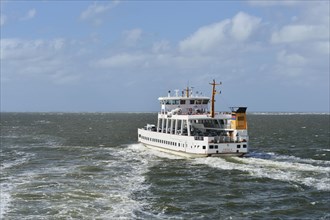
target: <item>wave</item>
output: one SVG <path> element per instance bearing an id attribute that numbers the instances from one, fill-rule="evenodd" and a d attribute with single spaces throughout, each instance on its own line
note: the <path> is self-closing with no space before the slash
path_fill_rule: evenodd
<path id="1" fill-rule="evenodd" d="M 6 152 L 0 151 L 1 157 L 2 162 L 1 160 L 0 168 L 1 172 L 2 172 L 7 169 L 14 168 L 12 167 L 20 166 L 26 163 L 32 158 L 36 155 L 32 153 L 21 152 L 16 150 L 12 150 L 14 151 Z M 7 158 L 12 158 L 10 159 L 5 159 Z M 11 155 L 16 155 L 14 156 Z M 12 159 L 13 158 L 15 159 Z"/>
<path id="2" fill-rule="evenodd" d="M 229 161 L 222 158 L 197 158 L 194 163 L 205 164 L 211 167 L 226 170 L 239 170 L 247 173 L 252 176 L 260 178 L 268 178 L 288 182 L 293 182 L 316 188 L 317 190 L 330 191 L 330 167 L 326 166 L 330 161 L 318 161 L 310 159 L 303 159 L 295 157 L 285 156 L 272 156 L 268 159 L 251 157 L 245 158 L 233 158 Z M 286 159 L 286 161 L 281 161 L 277 159 Z"/>
<path id="3" fill-rule="evenodd" d="M 168 153 L 153 149 L 146 147 L 143 144 L 139 143 L 140 144 L 135 144 L 129 145 L 129 149 L 136 151 L 140 151 L 138 152 L 140 153 L 151 156 L 155 156 L 160 158 L 173 159 L 182 159 L 184 158 L 173 154 Z"/>
<path id="4" fill-rule="evenodd" d="M 1 177 L 0 190 L 1 191 L 0 198 L 1 203 L 0 208 L 1 212 L 0 213 L 0 219 L 3 219 L 6 212 L 7 213 L 8 212 L 10 204 L 12 200 L 12 196 L 11 195 L 13 190 L 18 184 L 17 179 L 11 176 L 10 174 L 10 170 L 21 166 L 27 163 L 33 158 L 34 158 L 36 154 L 23 152 L 16 150 L 5 151 L 1 149 L 0 152 L 0 157 L 1 161 L 0 166 Z"/>
<path id="5" fill-rule="evenodd" d="M 1 182 L 0 185 L 0 192 L 1 190 L 0 201 L 0 219 L 4 219 L 5 214 L 9 211 L 9 205 L 12 200 L 11 194 L 10 192 L 12 191 L 13 187 L 14 186 L 5 182 Z"/>
<path id="6" fill-rule="evenodd" d="M 16 152 L 18 160 L 12 161 L 8 161 L 2 164 L 1 171 L 7 171 L 2 175 L 0 184 L 1 190 L 1 211 L 0 218 L 14 218 L 19 217 L 14 213 L 20 213 L 19 207 L 11 206 L 13 199 L 21 199 L 23 203 L 22 207 L 29 206 L 28 202 L 32 199 L 38 203 L 44 201 L 52 201 L 51 213 L 54 218 L 69 218 L 74 216 L 84 218 L 89 215 L 92 218 L 97 217 L 90 214 L 97 213 L 98 218 L 113 219 L 130 219 L 135 218 L 135 212 L 139 212 L 146 205 L 148 205 L 146 201 L 140 201 L 135 198 L 135 193 L 147 190 L 149 186 L 145 182 L 144 174 L 148 171 L 150 166 L 159 161 L 157 155 L 144 150 L 143 146 L 139 144 L 112 148 L 99 148 L 97 153 L 93 148 L 81 146 L 57 146 L 59 151 L 67 151 L 71 156 L 71 160 L 69 164 L 66 160 L 58 160 L 51 162 L 44 161 L 37 159 L 35 155 L 21 152 Z M 34 159 L 38 160 L 39 166 L 34 169 L 24 169 L 21 165 L 31 162 L 33 165 Z M 12 172 L 18 165 L 20 172 Z M 39 217 L 43 217 L 46 215 L 41 213 Z M 78 155 L 71 152 L 80 152 Z M 34 213 L 36 218 L 38 218 L 38 214 Z"/>
<path id="7" fill-rule="evenodd" d="M 283 161 L 294 162 L 312 164 L 325 165 L 330 165 L 330 161 L 322 160 L 318 160 L 307 158 L 302 158 L 294 156 L 285 155 L 281 155 L 271 152 L 250 152 L 246 155 L 244 156 L 247 158 L 253 158 L 266 159 L 270 159 L 274 160 Z M 326 149 L 320 149 L 320 151 L 324 151 Z"/>

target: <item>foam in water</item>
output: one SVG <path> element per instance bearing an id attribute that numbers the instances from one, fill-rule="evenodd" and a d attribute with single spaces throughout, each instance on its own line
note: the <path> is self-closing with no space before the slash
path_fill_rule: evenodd
<path id="1" fill-rule="evenodd" d="M 276 160 L 287 161 L 291 162 L 306 163 L 311 164 L 326 165 L 330 165 L 330 161 L 320 160 L 309 159 L 305 159 L 293 156 L 283 155 L 278 155 L 273 153 L 272 156 L 273 154 L 272 158 Z"/>
<path id="2" fill-rule="evenodd" d="M 182 159 L 184 158 L 173 154 L 172 154 L 164 152 L 149 148 L 145 147 L 143 144 L 139 143 L 140 144 L 134 144 L 129 146 L 128 148 L 133 150 L 135 151 L 139 151 L 139 152 L 147 155 L 154 156 L 161 158 L 172 159 Z"/>
<path id="3" fill-rule="evenodd" d="M 12 192 L 13 186 L 13 185 L 3 182 L 1 183 L 0 184 L 0 219 L 4 219 L 4 215 L 8 212 L 9 205 L 12 199 L 10 195 L 11 190 Z"/>
<path id="4" fill-rule="evenodd" d="M 143 174 L 148 171 L 149 164 L 149 160 L 138 154 L 134 154 L 134 152 L 139 146 L 131 145 L 117 152 L 119 157 L 121 157 L 121 160 L 117 161 L 117 164 L 109 164 L 109 168 L 120 167 L 126 167 L 126 169 L 113 179 L 115 185 L 119 186 L 117 190 L 114 190 L 110 196 L 116 201 L 112 204 L 112 208 L 111 215 L 109 212 L 107 215 L 115 219 L 119 219 L 125 217 L 132 217 L 134 210 L 138 210 L 142 208 L 143 204 L 137 201 L 135 201 L 132 195 L 135 191 L 140 190 L 146 190 L 148 186 L 144 186 L 143 184 L 145 180 Z"/>
<path id="5" fill-rule="evenodd" d="M 5 175 L 7 174 L 7 170 L 9 170 L 18 166 L 20 166 L 28 162 L 31 158 L 35 157 L 35 154 L 22 152 L 16 150 L 10 151 L 5 152 L 1 150 L 1 163 L 0 170 L 1 174 L 0 193 L 0 219 L 3 219 L 4 215 L 8 212 L 10 204 L 12 200 L 12 196 L 11 195 L 13 190 L 19 183 L 19 181 L 15 178 L 11 176 Z M 11 155 L 16 155 L 16 156 L 15 160 L 12 159 L 8 160 L 5 158 L 11 158 Z"/>
<path id="6" fill-rule="evenodd" d="M 160 158 L 173 159 L 183 159 L 180 157 L 147 148 L 141 144 L 132 144 L 124 147 L 117 151 L 110 153 L 119 159 L 116 162 L 110 161 L 107 166 L 110 169 L 116 169 L 117 175 L 108 180 L 112 183 L 113 189 L 110 190 L 107 200 L 111 203 L 111 211 L 103 213 L 98 217 L 109 219 L 128 219 L 135 218 L 135 212 L 141 212 L 147 215 L 153 215 L 150 213 L 145 213 L 142 208 L 149 205 L 144 201 L 136 201 L 133 196 L 135 192 L 148 191 L 149 185 L 145 184 L 145 179 L 144 174 L 148 171 L 150 167 L 161 161 Z M 120 167 L 126 168 L 120 172 Z"/>
<path id="7" fill-rule="evenodd" d="M 115 162 L 112 161 L 106 166 L 110 169 L 116 169 L 117 175 L 108 180 L 113 183 L 112 184 L 113 189 L 109 190 L 108 200 L 111 204 L 111 211 L 103 213 L 98 217 L 110 219 L 128 219 L 135 218 L 135 212 L 141 212 L 147 215 L 151 213 L 144 213 L 143 208 L 144 206 L 148 206 L 147 202 L 143 201 L 136 201 L 134 198 L 134 193 L 148 190 L 149 185 L 145 184 L 145 179 L 144 174 L 150 169 L 148 168 L 160 162 L 159 158 L 174 159 L 178 159 L 179 157 L 146 148 L 143 144 L 133 144 L 122 148 L 118 151 L 110 153 L 120 159 Z M 126 168 L 120 172 L 120 167 Z"/>
<path id="8" fill-rule="evenodd" d="M 12 154 L 16 155 L 14 161 L 13 159 L 9 160 L 6 160 L 2 158 L 1 157 L 2 161 L 0 165 L 0 169 L 2 173 L 5 169 L 9 169 L 13 167 L 19 166 L 23 164 L 28 162 L 31 158 L 35 156 L 35 154 L 31 153 L 20 152 L 16 150 L 13 150 L 15 151 L 5 153 L 1 152 L 0 152 L 3 157 L 6 157 L 6 154 Z"/>
<path id="9" fill-rule="evenodd" d="M 142 145 L 131 145 L 126 147 L 108 148 L 102 148 L 103 154 L 109 154 L 109 157 L 114 159 L 99 159 L 95 161 L 86 162 L 79 159 L 72 160 L 70 164 L 64 164 L 60 167 L 49 164 L 45 167 L 35 170 L 27 170 L 14 176 L 1 176 L 1 207 L 0 219 L 5 218 L 10 209 L 10 205 L 12 201 L 13 195 L 23 196 L 27 194 L 41 197 L 45 204 L 49 198 L 52 202 L 52 210 L 56 213 L 52 215 L 56 218 L 79 216 L 88 216 L 93 213 L 98 213 L 97 217 L 103 217 L 107 219 L 127 219 L 134 218 L 134 211 L 141 210 L 145 203 L 134 199 L 134 192 L 147 190 L 148 185 L 144 184 L 145 179 L 143 174 L 147 172 L 150 165 L 159 161 L 157 156 L 148 151 L 144 151 Z M 3 162 L 1 168 L 1 175 L 5 170 L 14 168 L 27 162 L 34 159 L 35 154 L 19 153 L 18 160 Z M 75 147 L 70 146 L 71 151 L 79 149 L 82 154 L 93 156 L 95 153 L 90 148 L 77 146 Z M 55 194 L 45 188 L 46 187 L 55 187 Z M 50 186 L 50 182 L 55 183 Z M 88 212 L 89 208 L 91 213 Z"/>
<path id="10" fill-rule="evenodd" d="M 290 161 L 278 161 L 271 159 L 249 158 L 233 158 L 234 162 L 231 162 L 221 158 L 199 158 L 194 162 L 201 164 L 205 164 L 211 167 L 217 168 L 225 170 L 238 170 L 246 172 L 253 176 L 263 178 L 268 178 L 283 181 L 290 182 L 294 182 L 318 189 L 319 190 L 330 191 L 330 180 L 329 176 L 330 172 L 330 168 L 328 167 L 309 164 L 304 163 L 296 158 Z M 240 162 L 235 164 L 235 161 Z M 300 162 L 295 162 L 298 160 Z"/>

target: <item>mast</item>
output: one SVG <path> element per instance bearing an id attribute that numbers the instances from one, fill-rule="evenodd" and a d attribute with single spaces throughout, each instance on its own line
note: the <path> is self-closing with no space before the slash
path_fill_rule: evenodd
<path id="1" fill-rule="evenodd" d="M 217 93 L 215 87 L 216 85 L 220 85 L 222 84 L 221 82 L 217 84 L 214 79 L 213 82 L 214 83 L 210 83 L 208 84 L 212 85 L 212 92 L 211 107 L 211 117 L 214 118 L 215 111 L 214 110 L 215 94 Z"/>
<path id="2" fill-rule="evenodd" d="M 186 91 L 186 96 L 188 99 L 189 95 L 190 90 L 188 86 L 187 87 L 185 91 Z"/>

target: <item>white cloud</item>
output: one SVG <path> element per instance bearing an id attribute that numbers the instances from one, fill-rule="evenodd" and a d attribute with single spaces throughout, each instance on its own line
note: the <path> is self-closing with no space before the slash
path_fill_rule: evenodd
<path id="1" fill-rule="evenodd" d="M 271 37 L 271 42 L 274 43 L 283 43 L 300 42 L 312 40 L 322 40 L 329 39 L 329 29 L 323 26 L 317 25 L 306 25 L 300 24 L 302 25 L 289 25 L 285 26 L 278 31 L 274 32 Z"/>
<path id="2" fill-rule="evenodd" d="M 66 43 L 65 39 L 61 38 L 57 38 L 50 40 L 44 40 L 40 39 L 32 40 L 26 40 L 14 38 L 6 38 L 0 40 L 1 44 L 1 60 L 11 60 L 38 59 L 47 56 L 56 54 L 56 52 L 64 48 L 64 46 Z"/>
<path id="3" fill-rule="evenodd" d="M 242 42 L 247 40 L 260 25 L 261 19 L 257 17 L 247 14 L 243 12 L 240 12 L 234 16 L 233 19 L 226 19 L 217 23 L 201 27 L 197 31 L 187 38 L 179 43 L 179 47 L 181 52 L 198 52 L 207 53 L 219 49 L 219 47 L 231 42 L 235 44 L 235 41 Z"/>
<path id="4" fill-rule="evenodd" d="M 17 18 L 11 18 L 11 20 L 27 21 L 28 20 L 32 19 L 36 16 L 37 12 L 37 10 L 33 8 L 34 9 L 31 9 L 23 16 L 19 18 L 15 17 Z M 4 14 L 1 12 L 0 21 L 0 26 L 2 26 L 6 24 L 8 20 L 8 17 Z"/>
<path id="5" fill-rule="evenodd" d="M 277 56 L 278 61 L 281 63 L 291 67 L 300 67 L 305 65 L 306 63 L 306 59 L 301 55 L 296 53 L 290 54 L 288 54 L 286 50 L 283 50 L 279 52 Z"/>
<path id="6" fill-rule="evenodd" d="M 89 6 L 86 10 L 81 13 L 80 18 L 81 20 L 85 20 L 95 16 L 99 14 L 101 14 L 111 9 L 112 7 L 112 5 L 98 5 L 95 1 L 93 4 Z"/>
<path id="7" fill-rule="evenodd" d="M 30 9 L 25 16 L 20 19 L 23 20 L 29 20 L 35 17 L 37 12 L 36 9 Z"/>
<path id="8" fill-rule="evenodd" d="M 163 40 L 153 43 L 152 50 L 155 53 L 160 53 L 168 51 L 172 48 L 170 48 L 170 44 L 169 42 L 165 40 Z"/>
<path id="9" fill-rule="evenodd" d="M 302 3 L 304 3 L 305 4 L 301 4 L 300 8 L 302 8 L 301 15 L 299 18 L 300 22 L 304 24 L 317 25 L 324 25 L 326 29 L 327 27 L 329 30 L 330 14 L 330 2 L 328 1 L 307 1 Z"/>
<path id="10" fill-rule="evenodd" d="M 105 14 L 118 5 L 119 1 L 112 1 L 112 2 L 105 4 L 100 4 L 96 2 L 95 2 L 91 5 L 85 10 L 81 12 L 80 16 L 80 20 L 85 21 L 92 21 L 94 25 L 100 25 L 102 22 L 101 16 Z"/>
<path id="11" fill-rule="evenodd" d="M 319 41 L 314 43 L 313 42 L 313 47 L 315 52 L 320 54 L 324 54 L 329 56 L 330 52 L 330 41 Z"/>
<path id="12" fill-rule="evenodd" d="M 276 6 L 294 6 L 300 3 L 296 0 L 251 0 L 247 2 L 253 6 L 267 7 Z"/>
<path id="13" fill-rule="evenodd" d="M 125 41 L 124 39 L 126 45 L 129 46 L 134 46 L 141 38 L 143 31 L 141 29 L 137 28 L 127 31 L 124 31 L 125 39 Z"/>
<path id="14" fill-rule="evenodd" d="M 290 21 L 290 23 L 283 26 L 274 31 L 271 35 L 270 43 L 280 44 L 278 43 L 295 44 L 304 43 L 300 46 L 303 46 L 307 43 L 311 43 L 312 44 L 318 41 L 329 41 L 330 33 L 330 5 L 329 1 L 317 1 L 315 2 L 299 2 L 299 13 L 294 15 L 294 19 Z"/>
<path id="15" fill-rule="evenodd" d="M 93 64 L 94 66 L 106 68 L 113 68 L 111 67 L 117 68 L 126 67 L 130 68 L 133 66 L 139 65 L 145 63 L 146 59 L 146 58 L 144 54 L 137 54 L 121 53 L 123 54 L 119 54 L 111 56 L 107 58 L 104 58 L 100 59 Z"/>
<path id="16" fill-rule="evenodd" d="M 73 83 L 78 81 L 83 87 L 101 91 L 104 95 L 111 88 L 115 89 L 126 79 L 137 84 L 141 93 L 145 92 L 146 78 L 149 85 L 156 81 L 152 86 L 150 94 L 154 95 L 165 87 L 172 88 L 187 83 L 188 77 L 192 85 L 197 87 L 214 78 L 223 81 L 228 90 L 228 97 L 242 99 L 247 96 L 254 97 L 251 93 L 257 87 L 268 84 L 266 90 L 282 90 L 283 87 L 271 86 L 287 84 L 290 91 L 295 90 L 300 92 L 299 87 L 292 87 L 293 83 L 304 85 L 308 89 L 321 88 L 328 88 L 329 76 L 329 3 L 312 3 L 268 1 L 257 1 L 254 5 L 274 7 L 267 9 L 271 14 L 264 15 L 264 8 L 253 8 L 257 16 L 243 12 L 238 13 L 214 23 L 205 23 L 188 34 L 184 32 L 185 28 L 176 33 L 164 38 L 163 31 L 156 34 L 147 34 L 153 30 L 140 29 L 141 25 L 136 19 L 132 21 L 112 28 L 106 27 L 98 29 L 85 29 L 85 37 L 76 38 L 72 33 L 56 32 L 56 35 L 64 38 L 40 39 L 33 39 L 33 35 L 29 34 L 29 40 L 24 39 L 24 33 L 13 30 L 19 38 L 9 38 L 1 39 L 1 78 L 9 88 L 17 82 L 24 82 L 27 78 L 33 91 L 33 86 L 48 83 Z M 107 1 L 99 1 L 95 3 L 88 3 L 84 11 L 78 11 L 78 20 L 94 24 L 101 24 L 108 14 L 112 12 L 117 3 L 111 3 Z M 10 11 L 1 14 L 1 25 L 20 21 L 23 16 L 30 19 L 36 16 L 39 10 L 36 6 L 37 11 L 27 10 L 21 15 Z M 172 19 L 160 20 L 154 20 L 155 25 L 164 22 L 164 32 L 169 33 L 174 24 Z M 254 88 L 243 93 L 236 88 Z M 66 33 L 75 38 L 71 40 L 65 39 Z M 211 19 L 218 15 L 214 14 L 206 19 Z M 121 39 L 112 39 L 119 34 Z M 294 4 L 298 7 L 291 7 L 283 8 Z M 34 25 L 30 22 L 22 22 L 28 25 Z M 102 38 L 110 34 L 112 38 Z M 185 37 L 178 39 L 183 33 Z M 52 35 L 53 31 L 45 33 Z M 126 19 L 139 15 L 135 14 Z M 15 24 L 9 28 L 16 28 Z M 26 26 L 29 30 L 34 28 Z M 75 95 L 77 90 L 71 92 Z M 209 88 L 205 85 L 205 91 Z M 320 89 L 314 91 L 325 91 Z"/>
<path id="17" fill-rule="evenodd" d="M 271 37 L 270 40 L 271 46 L 278 48 L 277 57 L 278 62 L 277 67 L 281 69 L 281 71 L 289 75 L 298 76 L 302 75 L 307 78 L 311 78 L 312 77 L 310 73 L 313 72 L 314 79 L 318 78 L 321 79 L 329 75 L 330 33 L 329 27 L 330 23 L 329 16 L 329 2 L 322 2 L 314 3 L 308 2 L 300 5 L 300 14 L 295 15 L 296 19 L 289 21 L 289 24 L 284 25 L 271 33 Z"/>
<path id="18" fill-rule="evenodd" d="M 243 12 L 239 12 L 232 20 L 232 23 L 231 34 L 235 39 L 239 41 L 243 41 L 247 39 L 258 26 L 260 25 L 261 19 L 253 16 L 251 16 Z"/>
<path id="19" fill-rule="evenodd" d="M 63 48 L 64 48 L 65 43 L 65 39 L 61 38 L 56 38 L 58 39 L 55 39 L 51 41 L 50 40 L 50 44 L 55 50 L 59 50 Z"/>
<path id="20" fill-rule="evenodd" d="M 38 52 L 43 47 L 44 41 L 42 40 L 33 40 L 31 41 L 12 38 L 8 38 L 10 39 L 1 39 L 1 60 L 14 60 L 37 57 Z"/>
<path id="21" fill-rule="evenodd" d="M 28 40 L 13 38 L 7 38 L 5 39 L 1 39 L 1 62 L 3 71 L 2 75 L 9 81 L 12 79 L 25 77 L 26 78 L 33 78 L 44 79 L 56 83 L 60 83 L 60 84 L 72 82 L 80 78 L 75 74 L 78 72 L 73 69 L 77 68 L 72 59 L 73 54 L 67 53 L 67 48 L 68 44 L 66 40 L 62 38 L 57 38 L 49 40 L 38 39 L 36 40 Z"/>
<path id="22" fill-rule="evenodd" d="M 230 21 L 231 20 L 227 19 L 220 22 L 205 26 L 198 29 L 197 31 L 187 38 L 179 43 L 179 47 L 182 52 L 188 51 L 199 52 L 207 52 L 217 46 L 221 43 L 226 39 L 226 30 L 230 24 Z"/>

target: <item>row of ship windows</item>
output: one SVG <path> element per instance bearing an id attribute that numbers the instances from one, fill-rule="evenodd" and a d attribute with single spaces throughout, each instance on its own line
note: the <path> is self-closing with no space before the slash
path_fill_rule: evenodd
<path id="1" fill-rule="evenodd" d="M 184 144 L 176 143 L 177 142 L 168 141 L 152 138 L 147 137 L 140 135 L 140 138 L 145 139 L 145 140 L 155 142 L 169 145 L 176 146 L 180 147 L 180 146 L 184 147 Z M 198 145 L 197 147 L 195 144 L 194 148 L 199 148 L 200 146 Z M 206 146 L 202 146 L 202 149 L 206 149 Z M 219 148 L 218 147 L 217 145 L 215 149 Z M 191 148 L 193 147 L 192 145 Z"/>
<path id="2" fill-rule="evenodd" d="M 153 138 L 151 138 L 140 135 L 140 138 L 145 139 L 145 140 L 155 142 L 169 145 L 176 146 L 180 147 L 180 143 L 169 141 L 162 140 Z M 184 144 L 182 144 L 182 147 L 184 147 Z"/>
<path id="3" fill-rule="evenodd" d="M 177 105 L 181 104 L 179 105 L 192 104 L 190 105 L 197 104 L 203 104 L 205 105 L 209 103 L 209 100 L 205 99 L 199 100 L 201 99 L 196 99 L 198 100 L 163 100 L 162 99 L 161 104 L 172 105 Z"/>
<path id="4" fill-rule="evenodd" d="M 218 145 L 209 145 L 209 149 L 218 149 Z M 244 148 L 247 148 L 247 145 L 245 144 L 244 143 L 242 147 Z M 241 148 L 241 145 L 239 144 L 238 143 L 237 148 Z"/>

